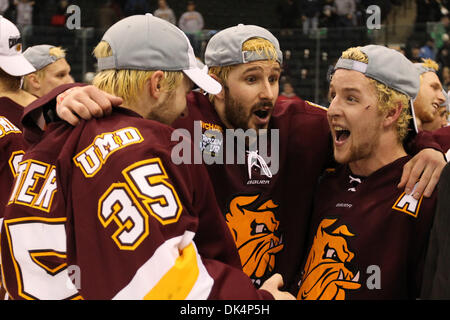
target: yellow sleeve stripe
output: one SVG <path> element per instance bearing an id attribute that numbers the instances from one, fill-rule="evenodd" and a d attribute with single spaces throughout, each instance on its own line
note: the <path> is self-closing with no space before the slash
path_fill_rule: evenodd
<path id="1" fill-rule="evenodd" d="M 131 280 L 113 299 L 124 300 L 150 299 L 159 300 L 179 299 L 200 300 L 207 299 L 214 285 L 214 281 L 207 271 L 198 253 L 196 246 L 192 240 L 195 234 L 190 231 L 186 231 L 183 235 L 168 240 L 161 245 L 154 253 L 137 271 Z"/>
<path id="2" fill-rule="evenodd" d="M 327 108 L 314 103 L 309 101 L 306 101 L 310 106 L 322 109 L 322 110 L 326 111 L 328 110 Z"/>
<path id="3" fill-rule="evenodd" d="M 193 287 L 197 279 L 198 279 L 199 271 L 196 259 L 196 253 L 192 243 L 190 245 L 182 250 L 179 257 L 176 260 L 174 265 L 160 280 L 144 298 L 146 300 L 156 300 L 160 299 L 165 300 L 182 300 L 186 299 L 190 291 Z"/>

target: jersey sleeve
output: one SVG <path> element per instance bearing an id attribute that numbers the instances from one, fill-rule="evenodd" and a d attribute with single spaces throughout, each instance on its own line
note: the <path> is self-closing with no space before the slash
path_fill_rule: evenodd
<path id="1" fill-rule="evenodd" d="M 414 155 L 418 153 L 422 150 L 427 148 L 431 148 L 444 153 L 444 149 L 442 144 L 433 132 L 425 131 L 420 131 L 415 137 L 412 141 L 408 142 L 406 146 L 406 150 L 410 155 Z"/>
<path id="2" fill-rule="evenodd" d="M 449 162 L 450 160 L 450 126 L 449 126 L 438 129 L 432 132 L 432 134 L 434 138 L 441 147 L 443 152 L 445 153 L 447 162 Z"/>
<path id="3" fill-rule="evenodd" d="M 7 201 L 16 171 L 17 166 L 22 158 L 24 152 L 24 148 L 21 130 L 15 126 L 6 118 L 0 116 L 0 180 L 0 223 L 3 218 L 4 207 L 7 203 Z"/>
<path id="4" fill-rule="evenodd" d="M 0 231 L 1 233 L 1 228 L 4 217 L 4 211 L 9 198 L 10 193 L 17 170 L 17 166 L 22 159 L 24 153 L 23 148 L 23 142 L 22 135 L 19 129 L 12 124 L 7 118 L 0 117 L 0 179 Z M 6 292 L 3 284 L 3 280 L 0 280 L 0 300 L 5 300 Z"/>

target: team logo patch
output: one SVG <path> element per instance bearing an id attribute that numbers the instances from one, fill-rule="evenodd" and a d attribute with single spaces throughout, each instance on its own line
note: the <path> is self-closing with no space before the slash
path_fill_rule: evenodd
<path id="1" fill-rule="evenodd" d="M 347 238 L 356 236 L 349 231 L 346 225 L 336 227 L 335 223 L 338 219 L 323 219 L 318 228 L 311 248 L 309 253 L 300 285 L 300 289 L 296 299 L 301 300 L 345 300 L 346 291 L 359 289 L 361 286 L 359 279 L 360 271 L 355 275 L 348 267 L 355 255 L 348 247 Z"/>
<path id="2" fill-rule="evenodd" d="M 222 128 L 218 125 L 212 123 L 208 123 L 201 121 L 201 127 L 205 130 L 202 134 L 202 138 L 200 142 L 200 149 L 202 152 L 214 157 L 219 154 L 221 150 L 223 145 Z"/>
<path id="3" fill-rule="evenodd" d="M 13 37 L 9 38 L 9 47 L 10 49 L 16 45 L 21 43 L 22 41 L 21 37 L 20 36 L 18 37 Z M 17 51 L 17 48 L 16 49 Z"/>
<path id="4" fill-rule="evenodd" d="M 401 195 L 394 204 L 392 208 L 392 209 L 405 213 L 414 217 L 415 218 L 417 218 L 419 212 L 420 206 L 422 202 L 423 196 L 418 200 L 414 199 L 412 195 L 414 192 L 417 185 L 417 183 L 411 193 L 411 194 L 402 193 Z"/>
<path id="5" fill-rule="evenodd" d="M 222 139 L 215 135 L 210 133 L 203 133 L 202 136 L 202 140 L 200 143 L 200 149 L 201 151 L 210 155 L 213 157 L 217 155 L 221 150 L 223 142 Z"/>
<path id="6" fill-rule="evenodd" d="M 256 285 L 262 284 L 261 278 L 269 274 L 273 271 L 275 264 L 275 255 L 282 250 L 284 246 L 282 239 L 279 235 L 279 221 L 276 219 L 274 210 L 278 207 L 271 199 L 261 204 L 258 203 L 259 194 L 251 196 L 237 196 L 231 200 L 226 217 L 226 221 L 235 241 L 240 257 L 244 272 L 253 280 Z"/>

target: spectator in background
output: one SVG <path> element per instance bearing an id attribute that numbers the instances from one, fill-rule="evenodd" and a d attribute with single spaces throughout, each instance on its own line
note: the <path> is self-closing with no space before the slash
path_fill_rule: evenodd
<path id="1" fill-rule="evenodd" d="M 149 12 L 149 6 L 147 0 L 127 0 L 124 7 L 124 11 L 126 16 L 128 16 L 140 14 L 144 14 L 148 12 Z"/>
<path id="2" fill-rule="evenodd" d="M 322 11 L 320 17 L 319 25 L 326 28 L 332 28 L 336 26 L 336 17 L 334 4 L 334 0 L 325 0 L 324 2 Z"/>
<path id="3" fill-rule="evenodd" d="M 414 63 L 418 63 L 422 61 L 420 55 L 420 47 L 418 44 L 414 44 L 411 46 L 410 55 L 409 59 Z"/>
<path id="4" fill-rule="evenodd" d="M 69 3 L 67 0 L 60 0 L 57 5 L 55 14 L 52 15 L 51 20 L 51 26 L 56 26 L 54 27 L 61 26 L 65 26 L 66 18 L 66 14 Z"/>
<path id="5" fill-rule="evenodd" d="M 444 34 L 442 38 L 443 38 L 443 44 L 436 56 L 436 60 L 439 65 L 440 65 L 442 71 L 444 66 L 450 66 L 450 39 L 448 35 L 449 34 Z"/>
<path id="6" fill-rule="evenodd" d="M 278 15 L 280 23 L 280 29 L 292 29 L 297 27 L 297 22 L 299 18 L 299 9 L 296 1 L 292 0 L 279 0 L 276 7 L 276 11 Z M 286 31 L 282 30 L 283 34 Z"/>
<path id="7" fill-rule="evenodd" d="M 443 15 L 438 23 L 435 24 L 430 34 L 431 38 L 434 39 L 436 49 L 439 50 L 444 44 L 444 35 L 448 34 L 450 20 L 448 15 Z"/>
<path id="8" fill-rule="evenodd" d="M 443 89 L 449 91 L 450 89 L 450 67 L 448 66 L 444 66 L 442 69 L 442 76 L 441 74 Z"/>
<path id="9" fill-rule="evenodd" d="M 317 30 L 319 23 L 319 18 L 321 11 L 321 0 L 300 0 L 300 9 L 302 24 L 303 33 L 308 36 L 310 29 L 313 33 Z"/>
<path id="10" fill-rule="evenodd" d="M 441 10 L 443 1 L 439 0 L 416 0 L 416 24 L 424 24 L 427 22 L 434 22 L 439 20 L 442 13 Z"/>
<path id="11" fill-rule="evenodd" d="M 60 85 L 74 82 L 74 80 L 70 74 L 71 68 L 64 57 L 66 57 L 65 50 L 60 47 L 45 45 L 38 45 L 27 48 L 23 54 L 26 59 L 32 64 L 36 71 L 25 76 L 24 78 L 23 89 L 37 97 L 41 97 Z"/>
<path id="12" fill-rule="evenodd" d="M 296 62 L 298 61 L 296 59 L 292 59 L 292 55 L 291 50 L 285 50 L 284 53 L 284 58 L 281 66 L 282 68 L 282 76 L 280 80 L 283 81 L 292 76 L 294 71 L 298 67 Z"/>
<path id="13" fill-rule="evenodd" d="M 301 101 L 302 101 L 297 95 L 291 83 L 292 82 L 287 81 L 283 84 L 282 91 L 278 97 L 277 99 L 278 101 L 277 102 L 289 100 L 290 101 L 294 100 Z"/>
<path id="14" fill-rule="evenodd" d="M 352 27 L 356 25 L 356 15 L 355 17 L 356 9 L 356 4 L 355 0 L 335 0 L 334 3 L 335 10 L 337 17 L 337 26 L 340 27 Z"/>
<path id="15" fill-rule="evenodd" d="M 9 0 L 0 0 L 0 15 L 4 16 L 5 12 L 8 10 L 9 6 Z"/>
<path id="16" fill-rule="evenodd" d="M 429 38 L 428 38 L 424 46 L 423 45 L 420 49 L 419 57 L 423 59 L 430 59 L 435 60 L 436 58 L 436 50 L 434 42 L 434 41 L 431 37 Z"/>
<path id="17" fill-rule="evenodd" d="M 202 14 L 195 10 L 196 9 L 194 1 L 188 1 L 187 6 L 187 11 L 182 14 L 179 20 L 179 27 L 188 37 L 193 47 L 196 56 L 199 56 L 201 48 L 201 32 L 204 26 L 204 22 Z"/>
<path id="18" fill-rule="evenodd" d="M 103 29 L 106 29 L 110 27 L 110 26 L 123 18 L 124 18 L 124 13 L 123 15 L 122 9 L 118 0 L 109 0 L 104 3 L 104 4 L 100 6 L 99 11 L 98 18 L 99 16 L 98 22 L 98 26 Z"/>
<path id="19" fill-rule="evenodd" d="M 33 23 L 33 7 L 35 3 L 34 1 L 28 0 L 14 0 L 14 4 L 16 7 L 16 16 L 17 14 L 16 20 L 16 24 L 20 31 L 21 31 L 22 35 L 27 32 L 27 28 L 31 27 Z"/>
<path id="20" fill-rule="evenodd" d="M 153 14 L 155 16 L 165 20 L 173 24 L 176 24 L 176 18 L 174 13 L 172 9 L 170 8 L 165 0 L 158 0 L 158 9 L 155 10 Z"/>

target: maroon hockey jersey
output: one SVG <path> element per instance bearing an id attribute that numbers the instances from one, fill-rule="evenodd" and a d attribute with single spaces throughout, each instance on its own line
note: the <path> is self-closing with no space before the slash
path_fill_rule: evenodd
<path id="1" fill-rule="evenodd" d="M 301 276 L 300 288 L 297 298 L 314 300 L 375 299 L 414 299 L 418 297 L 422 278 L 424 258 L 436 204 L 436 192 L 429 198 L 421 197 L 418 201 L 397 188 L 398 181 L 401 176 L 403 165 L 411 158 L 407 156 L 399 159 L 366 177 L 360 177 L 353 175 L 347 166 L 341 166 L 334 172 L 328 174 L 321 182 L 317 194 L 310 232 L 310 249 Z"/>
<path id="2" fill-rule="evenodd" d="M 111 116 L 82 123 L 74 128 L 62 122 L 51 123 L 45 132 L 41 132 L 35 127 L 25 128 L 26 137 L 33 139 L 26 155 L 20 164 L 3 222 L 2 249 L 3 274 L 8 292 L 13 299 L 246 299 L 273 298 L 267 291 L 255 289 L 250 280 L 243 272 L 232 238 L 216 204 L 206 170 L 202 165 L 173 165 L 171 158 L 171 149 L 175 143 L 171 141 L 172 128 L 150 120 L 143 119 L 129 110 L 116 108 Z"/>
<path id="3" fill-rule="evenodd" d="M 24 107 L 18 104 L 9 98 L 7 97 L 0 97 L 0 115 L 7 117 L 13 124 L 21 130 L 22 129 L 21 118 L 23 114 L 24 108 Z"/>
<path id="4" fill-rule="evenodd" d="M 229 132 L 220 120 L 213 106 L 205 96 L 197 92 L 193 92 L 188 95 L 189 116 L 177 121 L 173 126 L 187 129 L 195 144 L 202 150 L 203 162 L 211 161 L 213 157 L 216 161 L 206 166 L 214 188 L 216 199 L 234 237 L 240 256 L 244 271 L 252 278 L 256 286 L 260 285 L 266 278 L 276 272 L 281 273 L 288 289 L 295 288 L 293 280 L 300 267 L 301 260 L 305 252 L 305 241 L 316 183 L 331 156 L 331 143 L 325 109 L 309 102 L 283 102 L 276 105 L 269 127 L 267 146 L 261 138 L 253 151 L 248 144 L 244 152 L 236 147 L 238 139 Z M 245 155 L 240 163 L 237 158 L 238 153 Z M 228 148 L 232 141 L 235 148 Z M 273 165 L 276 160 L 278 167 Z M 272 147 L 278 144 L 278 149 Z"/>
<path id="5" fill-rule="evenodd" d="M 0 97 L 0 170 L 1 187 L 0 188 L 0 219 L 3 218 L 3 209 L 6 204 L 11 188 L 18 163 L 21 161 L 23 155 L 24 143 L 21 130 L 22 126 L 20 122 L 24 108 L 7 97 Z"/>

